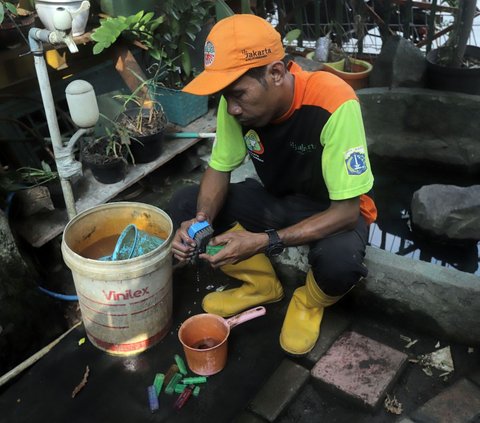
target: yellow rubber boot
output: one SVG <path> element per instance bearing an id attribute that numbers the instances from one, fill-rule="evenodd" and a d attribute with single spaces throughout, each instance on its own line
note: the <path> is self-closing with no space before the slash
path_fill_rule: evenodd
<path id="1" fill-rule="evenodd" d="M 264 304 L 280 301 L 284 296 L 283 289 L 268 258 L 262 252 L 236 264 L 222 266 L 220 269 L 227 275 L 239 280 L 243 281 L 243 285 L 238 288 L 227 290 L 220 292 L 214 292 L 205 296 L 202 303 L 202 308 L 207 312 L 216 314 L 225 317 L 231 316 L 251 307 Z M 234 227 L 227 232 L 244 230 L 238 223 Z"/>
<path id="2" fill-rule="evenodd" d="M 338 301 L 342 296 L 333 297 L 325 294 L 318 286 L 314 278 L 311 269 L 307 274 L 305 286 L 296 289 L 289 304 L 281 332 L 280 337 L 280 344 L 283 350 L 290 354 L 299 356 L 304 355 L 313 349 L 318 339 L 320 331 L 320 327 L 325 307 L 332 305 Z"/>

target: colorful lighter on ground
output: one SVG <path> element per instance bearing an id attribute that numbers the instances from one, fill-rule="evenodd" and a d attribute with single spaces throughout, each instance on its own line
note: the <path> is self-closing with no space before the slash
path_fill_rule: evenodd
<path id="1" fill-rule="evenodd" d="M 180 382 L 183 384 L 189 385 L 192 384 L 198 384 L 205 383 L 207 382 L 207 378 L 204 376 L 200 376 L 196 377 L 193 377 L 185 378 Z"/>
<path id="2" fill-rule="evenodd" d="M 174 357 L 176 363 L 181 374 L 183 375 L 187 375 L 187 369 L 184 361 L 177 353 Z"/>
<path id="3" fill-rule="evenodd" d="M 207 245 L 211 238 L 213 234 L 213 229 L 208 222 L 205 221 L 201 222 L 196 222 L 192 224 L 189 228 L 187 232 L 190 238 L 194 239 L 196 246 L 192 259 L 195 262 L 197 259 L 199 254 L 205 253 Z"/>
<path id="4" fill-rule="evenodd" d="M 168 384 L 165 389 L 165 393 L 170 394 L 171 394 L 174 392 L 175 386 L 179 383 L 182 378 L 182 376 L 180 373 L 176 373 L 172 378 Z"/>
<path id="5" fill-rule="evenodd" d="M 155 391 L 158 397 L 159 394 L 160 395 L 164 381 L 165 377 L 165 375 L 160 373 L 158 374 L 156 374 L 153 385 L 155 387 Z"/>
<path id="6" fill-rule="evenodd" d="M 156 393 L 155 387 L 152 385 L 147 388 L 150 411 L 153 413 L 159 409 L 159 404 L 158 397 Z"/>
<path id="7" fill-rule="evenodd" d="M 173 406 L 176 410 L 181 409 L 190 397 L 195 386 L 191 385 L 185 388 L 185 389 L 179 396 L 175 402 Z"/>
<path id="8" fill-rule="evenodd" d="M 169 368 L 165 375 L 164 382 L 164 386 L 168 385 L 170 381 L 175 374 L 179 372 L 179 369 L 177 365 L 176 364 L 172 364 Z"/>

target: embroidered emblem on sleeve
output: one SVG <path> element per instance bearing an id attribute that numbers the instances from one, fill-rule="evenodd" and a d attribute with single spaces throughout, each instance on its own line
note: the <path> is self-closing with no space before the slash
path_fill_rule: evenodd
<path id="1" fill-rule="evenodd" d="M 350 149 L 345 153 L 344 158 L 347 171 L 348 175 L 361 175 L 367 170 L 365 150 L 364 147 L 356 147 Z"/>

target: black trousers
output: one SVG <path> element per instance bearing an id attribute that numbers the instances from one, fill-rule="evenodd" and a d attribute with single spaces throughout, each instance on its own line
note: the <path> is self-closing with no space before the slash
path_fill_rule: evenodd
<path id="1" fill-rule="evenodd" d="M 252 232 L 261 232 L 267 229 L 281 229 L 292 225 L 328 208 L 328 204 L 322 204 L 300 194 L 277 197 L 269 194 L 257 180 L 248 179 L 240 183 L 230 184 L 227 198 L 224 206 L 213 223 L 216 234 L 222 233 L 232 226 L 237 221 L 246 229 Z M 355 230 L 334 234 L 309 244 L 310 249 L 308 258 L 317 284 L 324 293 L 331 296 L 343 295 L 363 277 L 367 276 L 367 269 L 363 262 L 368 236 L 368 227 L 363 217 L 360 215 Z M 174 194 L 168 207 L 168 211 L 173 221 L 175 231 L 183 221 L 193 218 L 196 213 L 197 198 L 199 190 L 199 186 L 190 186 L 181 189 Z"/>

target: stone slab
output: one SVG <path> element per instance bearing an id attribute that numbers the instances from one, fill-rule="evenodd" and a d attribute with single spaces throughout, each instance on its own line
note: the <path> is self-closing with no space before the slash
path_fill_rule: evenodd
<path id="1" fill-rule="evenodd" d="M 333 391 L 346 397 L 368 409 L 376 410 L 382 402 L 388 391 L 400 374 L 407 362 L 408 355 L 355 332 L 345 332 L 331 347 L 327 352 L 316 364 L 311 371 L 311 375 L 314 381 L 321 385 L 326 385 Z"/>
<path id="2" fill-rule="evenodd" d="M 471 382 L 465 379 L 461 379 L 453 385 L 436 396 L 427 402 L 420 408 L 410 415 L 415 422 L 422 423 L 462 423 L 471 422 L 480 416 L 480 388 L 475 385 Z"/>
<path id="3" fill-rule="evenodd" d="M 251 403 L 249 409 L 260 416 L 271 422 L 275 421 L 276 419 L 296 395 L 308 380 L 310 373 L 307 369 L 285 358 L 274 373 L 264 385 Z"/>
<path id="4" fill-rule="evenodd" d="M 264 423 L 267 421 L 262 418 L 250 412 L 246 411 L 244 411 L 237 417 L 235 419 L 233 423 Z"/>
<path id="5" fill-rule="evenodd" d="M 342 333 L 348 329 L 351 323 L 351 319 L 347 317 L 346 313 L 337 307 L 333 306 L 325 310 L 321 326 L 319 338 L 313 350 L 308 353 L 306 360 L 311 368 L 326 352 Z"/>
<path id="6" fill-rule="evenodd" d="M 478 386 L 480 387 L 480 370 L 478 370 L 472 374 L 468 376 L 468 379 L 474 383 Z"/>

